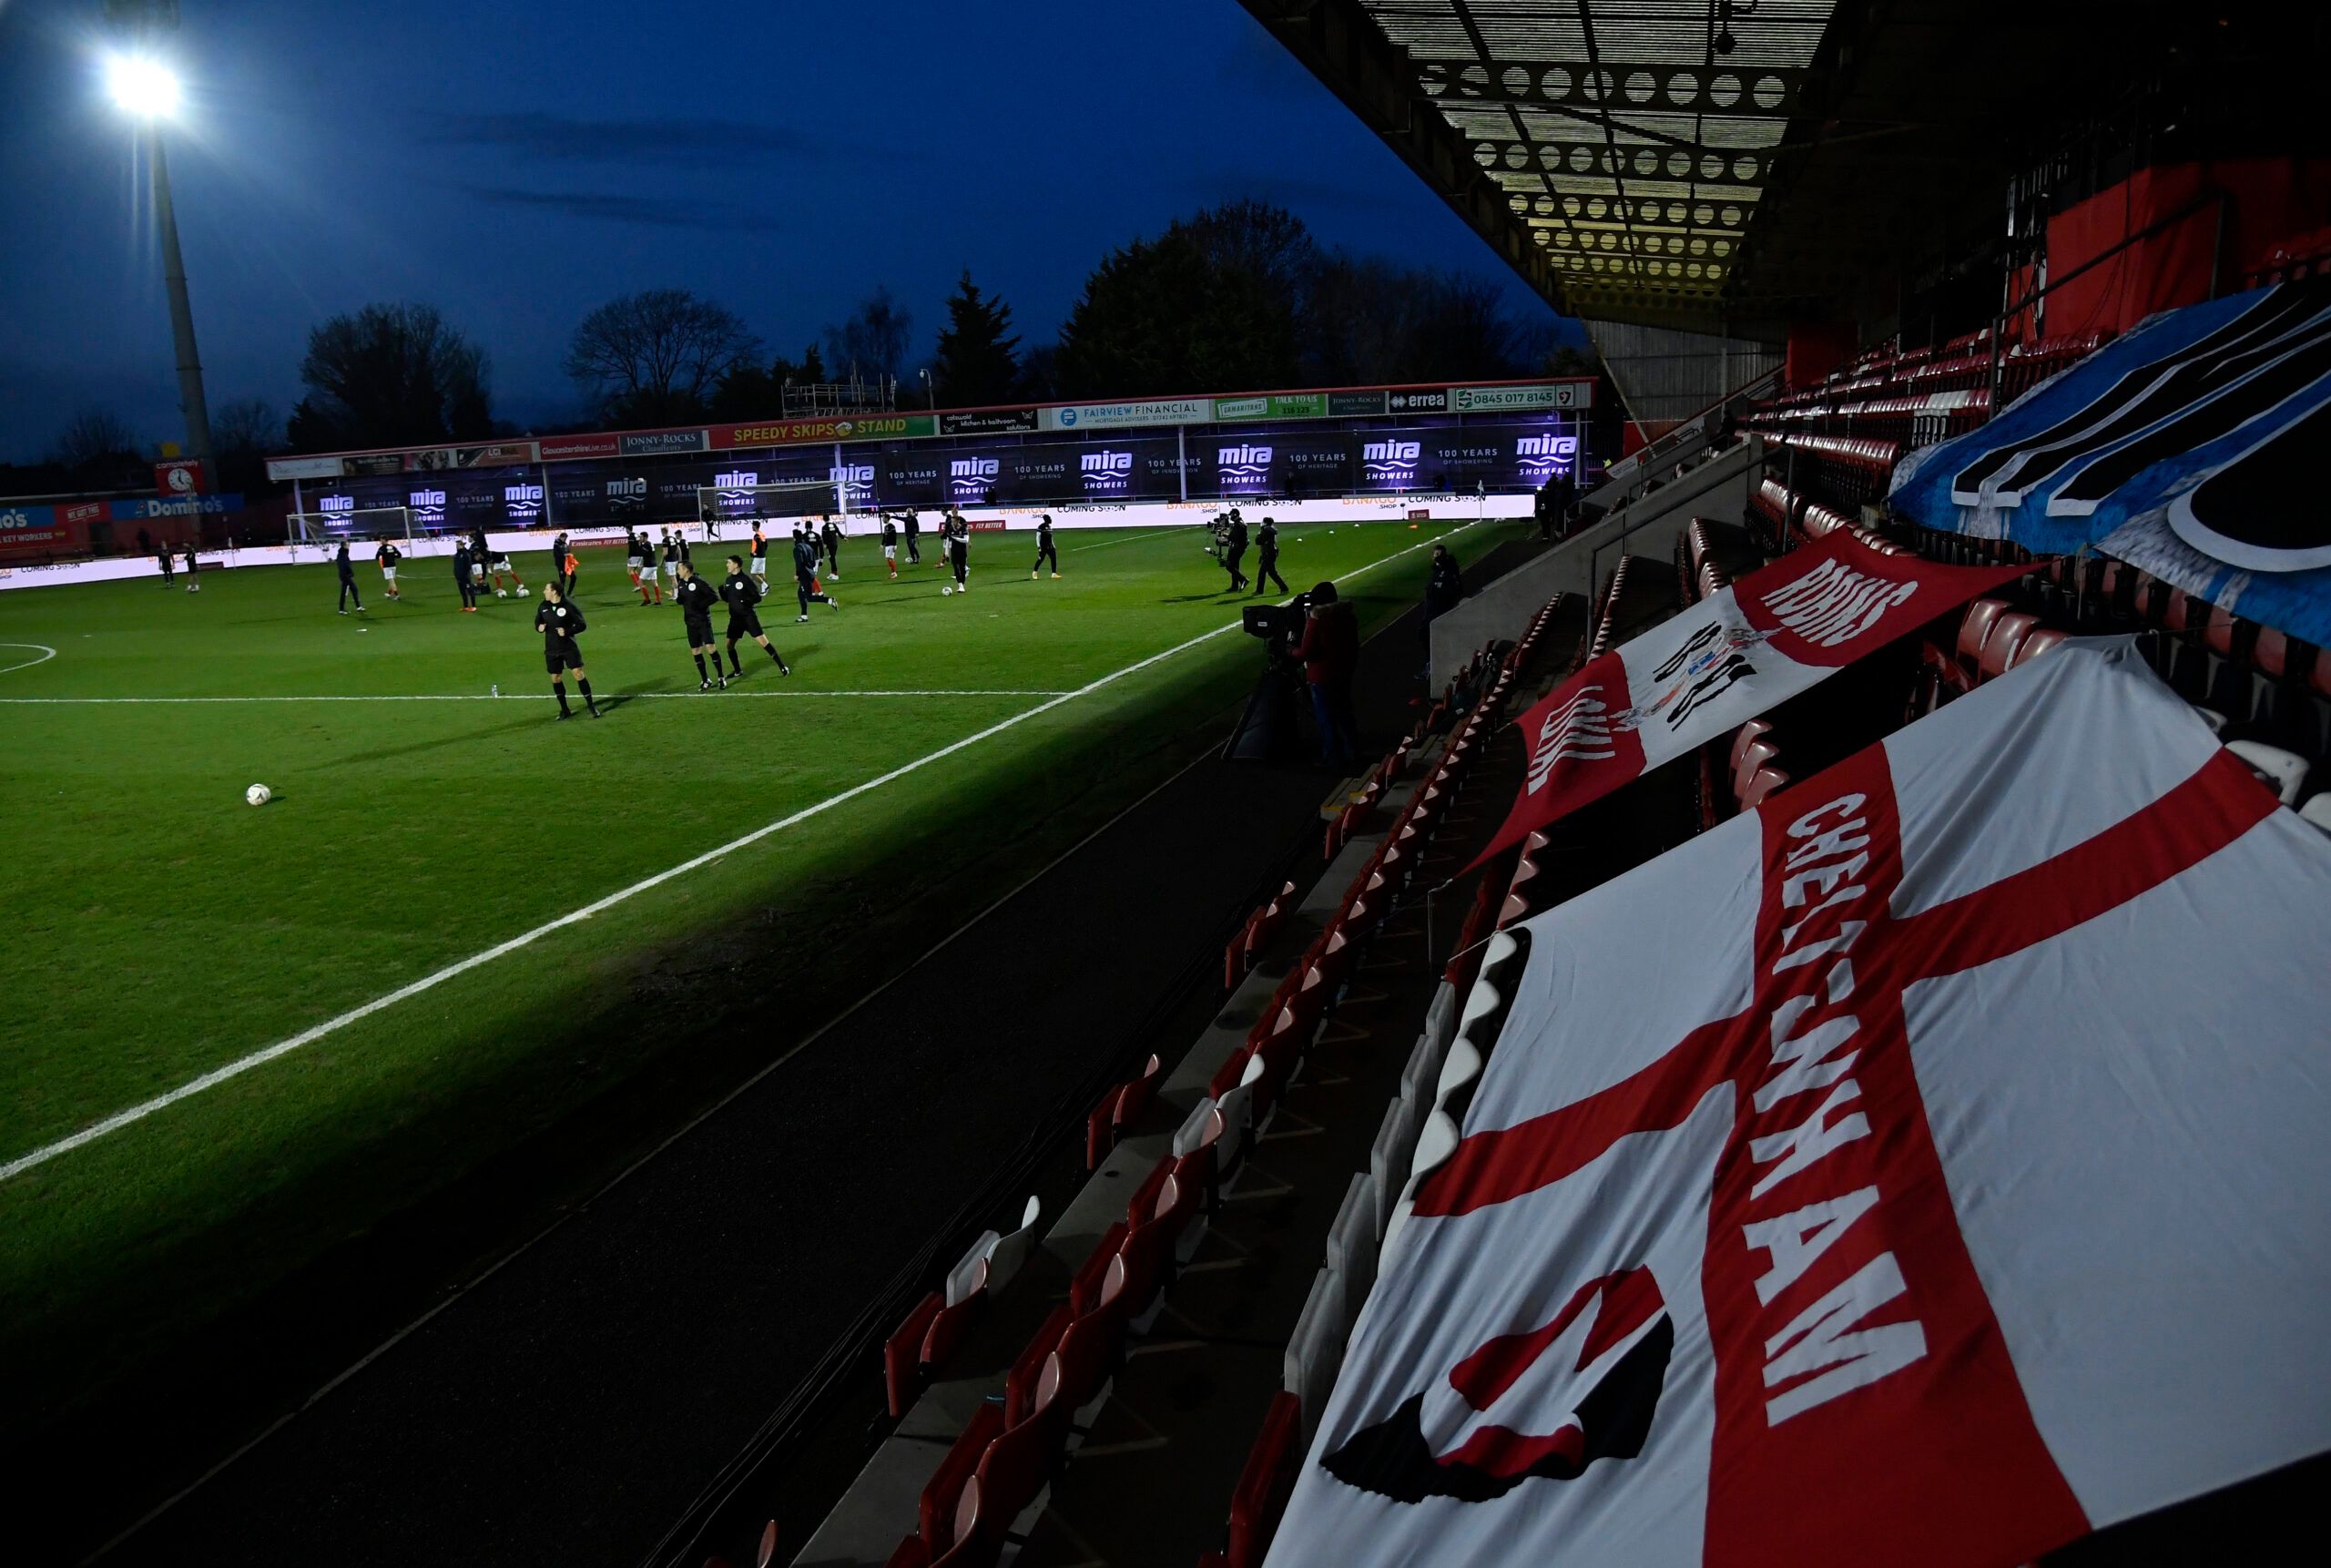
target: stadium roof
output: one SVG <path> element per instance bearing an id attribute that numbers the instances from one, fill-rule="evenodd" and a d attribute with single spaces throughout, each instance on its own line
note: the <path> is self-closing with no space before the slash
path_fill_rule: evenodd
<path id="1" fill-rule="evenodd" d="M 2092 18 L 1955 0 L 1243 0 L 1248 10 L 1451 202 L 1517 271 L 1566 314 L 1775 339 L 1791 320 L 1852 314 L 1856 298 L 1882 280 L 1888 307 L 1906 257 L 1941 255 L 1957 223 L 1996 222 L 2008 139 L 2062 97 L 2065 74 L 2050 32 L 2080 28 L 2092 56 L 2100 46 Z"/>

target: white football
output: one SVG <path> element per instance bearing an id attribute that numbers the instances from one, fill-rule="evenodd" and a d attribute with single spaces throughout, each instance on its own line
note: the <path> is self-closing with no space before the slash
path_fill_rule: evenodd
<path id="1" fill-rule="evenodd" d="M 942 593 L 943 597 L 952 594 L 953 589 L 952 585 L 942 585 Z"/>
<path id="2" fill-rule="evenodd" d="M 496 589 L 496 596 L 499 598 L 506 598 L 508 595 L 506 590 Z"/>
<path id="3" fill-rule="evenodd" d="M 267 785 L 255 783 L 247 788 L 245 798 L 249 805 L 255 807 L 263 806 L 271 799 L 271 791 Z"/>

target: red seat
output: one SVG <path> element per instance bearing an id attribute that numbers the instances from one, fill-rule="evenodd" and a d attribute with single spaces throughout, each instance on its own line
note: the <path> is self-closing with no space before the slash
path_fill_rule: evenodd
<path id="1" fill-rule="evenodd" d="M 1787 773 L 1767 767 L 1757 771 L 1740 798 L 1740 803 L 1744 809 L 1754 809 L 1773 794 L 1786 788 L 1791 782 Z"/>
<path id="2" fill-rule="evenodd" d="M 1003 1411 L 1006 1427 L 1018 1426 L 1033 1411 L 1045 1365 L 1075 1317 L 1071 1307 L 1063 1304 L 1049 1314 L 1007 1373 Z"/>
<path id="3" fill-rule="evenodd" d="M 1971 677 L 1976 674 L 1981 651 L 1994 624 L 2000 616 L 2010 613 L 2006 601 L 1991 598 L 1980 598 L 1970 604 L 1964 613 L 1956 644 L 1956 652 L 1965 672 Z"/>
<path id="4" fill-rule="evenodd" d="M 983 1401 L 939 1463 L 921 1493 L 918 1509 L 918 1533 L 933 1557 L 943 1552 L 956 1542 L 955 1520 L 966 1482 L 974 1475 L 990 1443 L 1005 1431 L 1004 1411 L 996 1404 Z"/>
<path id="5" fill-rule="evenodd" d="M 950 1359 L 973 1321 L 984 1309 L 987 1299 L 987 1265 L 983 1259 L 978 1267 L 975 1285 L 962 1299 L 942 1308 L 931 1320 L 920 1349 L 919 1361 L 920 1378 L 926 1380 L 932 1371 Z"/>
<path id="6" fill-rule="evenodd" d="M 1300 1400 L 1291 1392 L 1281 1390 L 1276 1394 L 1233 1493 L 1226 1543 L 1227 1568 L 1260 1568 L 1287 1503 L 1299 1463 Z"/>
<path id="7" fill-rule="evenodd" d="M 1778 755 L 1777 746 L 1760 740 L 1749 746 L 1743 753 L 1733 772 L 1732 786 L 1736 798 L 1746 803 L 1745 797 L 1751 782 L 1757 773 Z"/>
<path id="8" fill-rule="evenodd" d="M 1000 1560 L 1003 1531 L 1008 1528 L 1009 1519 L 992 1528 L 985 1526 L 988 1514 L 984 1498 L 985 1488 L 977 1475 L 965 1483 L 953 1522 L 954 1544 L 932 1558 L 931 1568 L 987 1568 Z"/>
<path id="9" fill-rule="evenodd" d="M 1094 1309 L 1101 1299 L 1110 1263 L 1123 1246 L 1128 1227 L 1122 1220 L 1113 1225 L 1103 1236 L 1072 1280 L 1069 1306 L 1074 1315 L 1081 1316 Z"/>
<path id="10" fill-rule="evenodd" d="M 2005 673 L 2014 661 L 2014 657 L 2023 641 L 2039 625 L 2038 616 L 2024 612 L 2011 612 L 1996 617 L 1977 661 L 1979 679 L 1990 679 Z"/>
<path id="11" fill-rule="evenodd" d="M 2029 662 L 2041 654 L 2053 649 L 2069 640 L 2071 634 L 2060 628 L 2043 626 L 2031 631 L 2020 647 L 2010 663 L 2010 667 Z"/>
<path id="12" fill-rule="evenodd" d="M 930 1568 L 932 1555 L 919 1533 L 906 1535 L 886 1561 L 885 1568 Z"/>
<path id="13" fill-rule="evenodd" d="M 921 1350 L 931 1325 L 943 1308 L 943 1298 L 934 1289 L 920 1301 L 884 1344 L 883 1357 L 886 1400 L 890 1415 L 894 1419 L 902 1417 L 921 1388 Z"/>
<path id="14" fill-rule="evenodd" d="M 1770 732 L 1773 727 L 1767 720 L 1753 719 L 1743 724 L 1735 735 L 1727 759 L 1726 769 L 1736 770 L 1746 751 L 1758 738 Z"/>

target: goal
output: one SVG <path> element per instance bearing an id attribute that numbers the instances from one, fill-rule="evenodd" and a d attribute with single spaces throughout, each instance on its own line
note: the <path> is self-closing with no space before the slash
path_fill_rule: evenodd
<path id="1" fill-rule="evenodd" d="M 290 518 L 294 538 L 302 543 L 330 543 L 387 538 L 410 539 L 412 535 L 410 507 L 396 506 L 322 512 L 292 513 Z"/>
<path id="2" fill-rule="evenodd" d="M 697 491 L 698 521 L 716 527 L 724 523 L 748 524 L 755 518 L 769 519 L 810 516 L 830 513 L 839 516 L 846 514 L 847 496 L 839 484 L 828 478 L 779 483 L 700 485 Z"/>

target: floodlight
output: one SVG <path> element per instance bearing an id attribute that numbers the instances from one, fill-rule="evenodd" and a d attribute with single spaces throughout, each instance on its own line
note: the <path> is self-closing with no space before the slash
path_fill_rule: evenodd
<path id="1" fill-rule="evenodd" d="M 178 78 L 166 66 L 149 57 L 137 56 L 114 56 L 107 62 L 107 87 L 117 106 L 127 113 L 141 118 L 166 117 L 175 110 L 181 97 Z"/>

